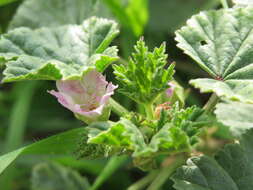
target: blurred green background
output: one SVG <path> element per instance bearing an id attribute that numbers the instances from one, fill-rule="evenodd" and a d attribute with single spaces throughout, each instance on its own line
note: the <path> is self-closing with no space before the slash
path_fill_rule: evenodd
<path id="1" fill-rule="evenodd" d="M 184 24 L 188 18 L 202 10 L 214 9 L 220 7 L 219 0 L 151 0 L 147 1 L 147 6 L 137 4 L 133 10 L 125 14 L 123 9 L 115 9 L 113 2 L 117 2 L 123 7 L 127 5 L 128 0 L 111 0 L 100 0 L 103 5 L 102 9 L 108 17 L 117 20 L 120 24 L 121 28 L 121 32 L 119 36 L 113 43 L 119 46 L 120 51 L 119 54 L 123 59 L 127 59 L 131 53 L 136 40 L 143 36 L 149 47 L 152 48 L 159 45 L 165 41 L 167 45 L 167 52 L 169 56 L 168 62 L 176 61 L 176 73 L 175 78 L 181 85 L 189 90 L 190 94 L 187 99 L 187 105 L 201 105 L 205 102 L 208 95 L 201 95 L 187 84 L 190 79 L 206 75 L 194 63 L 177 48 L 174 39 L 174 32 Z M 1 154 L 11 151 L 22 146 L 69 129 L 79 127 L 84 124 L 75 119 L 71 112 L 61 106 L 47 91 L 55 88 L 54 82 L 48 81 L 32 81 L 30 82 L 21 82 L 10 84 L 0 84 L 0 148 Z M 92 160 L 75 160 L 71 158 L 61 158 L 27 156 L 21 158 L 0 177 L 0 190 L 26 190 L 31 188 L 31 174 L 34 166 L 42 162 L 52 160 L 74 169 L 82 175 L 87 177 L 88 181 L 92 183 L 98 177 L 106 163 L 108 159 Z M 146 175 L 146 173 L 132 167 L 130 159 L 123 163 L 119 169 L 115 172 L 101 185 L 99 189 L 104 190 L 123 190 L 133 183 Z M 6 32 L 11 21 L 17 10 L 24 1 L 16 1 L 0 0 L 0 29 L 0 33 Z M 137 109 L 136 105 L 130 100 L 120 94 L 116 93 L 115 98 L 117 100 L 130 110 Z M 112 81 L 117 84 L 112 73 L 112 69 L 108 68 L 106 72 L 107 79 Z M 170 181 L 162 188 L 169 190 Z M 0 61 L 0 73 L 2 73 L 3 67 Z M 114 115 L 112 115 L 112 121 L 118 118 Z"/>

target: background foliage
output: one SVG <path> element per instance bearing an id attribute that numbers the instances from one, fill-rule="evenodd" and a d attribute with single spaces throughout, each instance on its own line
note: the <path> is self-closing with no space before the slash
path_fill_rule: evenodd
<path id="1" fill-rule="evenodd" d="M 64 0 L 64 4 L 61 4 L 62 0 L 54 0 L 54 4 L 49 0 L 27 0 L 23 1 L 7 0 L 0 0 L 0 34 L 19 26 L 26 26 L 34 29 L 43 26 L 61 25 L 62 23 L 79 24 L 88 17 L 96 15 L 108 18 L 112 18 L 119 22 L 121 32 L 114 42 L 119 48 L 119 55 L 127 60 L 136 41 L 143 35 L 147 45 L 151 48 L 160 46 L 163 41 L 167 42 L 166 50 L 169 54 L 168 62 L 175 61 L 176 80 L 192 94 L 186 98 L 186 106 L 203 105 L 209 96 L 201 94 L 188 85 L 189 79 L 200 77 L 204 78 L 208 76 L 176 47 L 174 31 L 183 26 L 188 18 L 202 10 L 214 9 L 219 8 L 220 4 L 218 0 L 130 0 L 101 0 L 101 4 L 95 5 L 97 1 L 91 0 Z M 132 167 L 130 158 L 122 158 L 119 162 L 119 167 L 115 166 L 112 170 L 106 170 L 105 163 L 111 164 L 106 159 L 92 160 L 76 160 L 71 157 L 60 157 L 55 155 L 60 148 L 71 150 L 72 147 L 61 146 L 47 150 L 50 154 L 43 154 L 43 150 L 39 150 L 43 155 L 26 156 L 19 159 L 0 177 L 0 188 L 7 190 L 25 190 L 29 189 L 40 190 L 42 184 L 47 184 L 43 189 L 49 190 L 54 189 L 59 180 L 65 180 L 67 175 L 69 180 L 64 188 L 89 189 L 90 183 L 95 184 L 92 189 L 125 189 L 133 183 L 148 174 Z M 20 82 L 12 84 L 0 84 L 0 141 L 1 153 L 5 153 L 52 135 L 62 132 L 68 129 L 74 129 L 75 134 L 79 134 L 78 128 L 84 125 L 76 120 L 71 113 L 62 107 L 48 94 L 46 90 L 54 88 L 54 83 L 46 81 L 41 82 Z M 118 93 L 114 97 L 129 109 L 143 111 L 143 107 L 137 107 L 132 100 Z M 117 83 L 112 72 L 112 68 L 108 68 L 106 75 L 108 79 Z M 33 152 L 32 146 L 25 149 L 20 149 L 16 152 L 17 156 L 28 151 Z M 224 124 L 231 123 L 235 125 L 235 133 L 238 134 L 237 125 L 232 121 L 226 119 Z M 167 190 L 171 187 L 172 181 L 167 181 L 163 188 Z M 225 103 L 218 106 L 217 113 L 225 107 Z M 174 176 L 179 186 L 183 186 L 182 182 Z M 110 120 L 116 120 L 118 116 L 112 115 Z M 76 140 L 71 138 L 71 134 L 66 134 L 75 144 Z M 48 178 L 53 179 L 53 183 L 46 183 Z M 240 114 L 246 114 L 249 119 L 248 123 L 253 121 L 245 112 Z M 229 138 L 229 134 L 223 133 L 219 134 Z M 53 164 L 48 164 L 48 160 L 56 162 Z M 246 107 L 243 103 L 237 107 Z M 61 136 L 52 137 L 61 140 Z M 246 109 L 253 110 L 249 105 Z M 219 117 L 227 118 L 225 114 Z M 234 147 L 228 147 L 227 151 Z M 62 189 L 61 183 L 58 189 Z M 0 59 L 0 69 L 2 68 Z M 0 166 L 1 170 L 5 166 Z M 43 11 L 37 10 L 45 10 L 47 14 Z M 214 161 L 210 161 L 212 165 Z"/>

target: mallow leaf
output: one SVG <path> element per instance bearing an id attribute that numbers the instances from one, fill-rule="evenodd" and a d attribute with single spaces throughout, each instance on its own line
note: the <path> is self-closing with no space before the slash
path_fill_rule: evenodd
<path id="1" fill-rule="evenodd" d="M 239 100 L 245 102 L 253 102 L 253 32 L 252 34 L 253 26 L 253 8 L 248 7 L 246 8 L 238 8 L 206 11 L 194 16 L 189 20 L 188 20 L 186 25 L 176 32 L 176 39 L 178 42 L 178 47 L 191 57 L 207 72 L 214 78 L 212 79 L 203 79 L 191 80 L 190 83 L 201 90 L 203 92 L 214 92 L 219 96 L 223 96 L 235 100 Z"/>
<path id="2" fill-rule="evenodd" d="M 108 14 L 106 9 L 99 0 L 25 0 L 19 7 L 9 26 L 9 29 L 13 29 L 19 27 L 28 27 L 34 29 L 42 27 L 53 27 L 65 25 L 70 24 L 81 24 L 86 19 L 92 16 L 97 16 L 106 17 Z"/>
<path id="3" fill-rule="evenodd" d="M 74 25 L 62 26 L 54 28 L 41 28 L 36 30 L 32 30 L 27 28 L 18 28 L 0 36 L 0 60 L 4 61 L 6 65 L 6 69 L 4 71 L 4 82 L 9 82 L 23 80 L 59 80 L 78 79 L 86 72 L 92 69 L 95 69 L 101 72 L 113 61 L 117 59 L 117 51 L 116 47 L 108 47 L 111 42 L 118 33 L 117 24 L 113 21 L 100 18 L 92 17 L 84 21 L 82 25 Z"/>
<path id="4" fill-rule="evenodd" d="M 39 164 L 38 164 L 33 168 L 31 182 L 32 182 L 31 189 L 34 190 L 84 190 L 88 190 L 90 186 L 88 180 L 80 175 L 78 172 L 66 167 L 56 163 L 41 163 Z"/>
<path id="5" fill-rule="evenodd" d="M 145 143 L 144 138 L 140 130 L 132 123 L 128 120 L 123 118 L 118 122 L 117 123 L 107 122 L 101 122 L 95 123 L 90 125 L 90 128 L 88 143 L 101 144 L 119 147 L 119 148 L 122 147 L 133 152 L 133 156 L 136 156 L 145 149 L 147 145 Z"/>
<path id="6" fill-rule="evenodd" d="M 239 144 L 233 144 L 227 145 L 213 158 L 207 156 L 193 157 L 187 161 L 187 165 L 183 166 L 177 170 L 173 177 L 175 183 L 174 187 L 178 190 L 220 190 L 224 189 L 235 190 L 251 190 L 253 186 L 253 153 L 252 149 L 253 143 L 253 130 L 250 130 L 241 137 Z"/>
<path id="7" fill-rule="evenodd" d="M 116 77 L 121 85 L 119 91 L 128 96 L 138 103 L 142 103 L 149 104 L 154 101 L 157 97 L 169 87 L 168 82 L 173 79 L 174 69 L 174 64 L 172 64 L 167 68 L 165 69 L 167 62 L 167 54 L 165 54 L 166 47 L 163 43 L 159 48 L 155 48 L 151 53 L 142 38 L 137 43 L 135 47 L 135 51 L 130 59 L 128 63 L 113 66 Z"/>
<path id="8" fill-rule="evenodd" d="M 252 115 L 253 111 L 253 105 L 251 104 L 242 103 L 238 102 L 222 102 L 224 103 L 219 103 L 216 107 L 215 113 L 218 120 L 219 121 L 225 125 L 229 127 L 229 129 L 234 136 L 239 136 L 246 132 L 248 130 L 253 128 L 253 119 Z"/>
<path id="9" fill-rule="evenodd" d="M 58 156 L 63 155 L 68 155 L 73 156 L 74 153 L 77 149 L 81 139 L 85 130 L 84 128 L 80 128 L 72 130 L 71 130 L 42 140 L 9 153 L 0 156 L 0 174 L 13 162 L 20 156 L 22 155 L 37 154 L 41 155 L 46 154 L 54 155 Z"/>
<path id="10" fill-rule="evenodd" d="M 153 126 L 153 131 L 147 123 L 149 121 L 142 121 L 142 123 L 135 123 L 122 117 L 119 122 L 99 122 L 91 124 L 88 131 L 88 143 L 93 144 L 104 145 L 113 147 L 117 147 L 119 151 L 133 153 L 132 156 L 136 158 L 150 158 L 162 154 L 171 154 L 185 152 L 190 152 L 193 145 L 195 145 L 197 141 L 197 137 L 202 127 L 208 125 L 209 120 L 205 117 L 203 117 L 203 110 L 195 107 L 192 107 L 180 110 L 173 114 L 162 112 L 160 117 L 167 117 L 165 118 L 174 117 L 171 119 L 162 119 L 157 123 L 157 127 Z M 177 111 L 173 109 L 171 112 Z"/>

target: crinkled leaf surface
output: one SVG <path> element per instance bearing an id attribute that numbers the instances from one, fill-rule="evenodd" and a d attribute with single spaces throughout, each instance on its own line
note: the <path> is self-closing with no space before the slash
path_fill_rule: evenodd
<path id="1" fill-rule="evenodd" d="M 190 83 L 199 88 L 204 92 L 215 92 L 219 95 L 224 96 L 228 98 L 235 99 L 246 102 L 253 102 L 253 40 L 253 8 L 247 7 L 249 8 L 244 8 L 224 9 L 216 11 L 206 11 L 194 16 L 188 21 L 186 26 L 176 32 L 176 39 L 178 42 L 178 47 L 184 50 L 184 52 L 190 56 L 206 71 L 215 79 L 202 79 L 192 80 Z M 210 88 L 207 84 L 212 86 Z"/>
<path id="2" fill-rule="evenodd" d="M 9 26 L 9 29 L 26 26 L 33 29 L 43 27 L 54 27 L 69 24 L 81 24 L 86 19 L 92 16 L 97 16 L 106 17 L 109 13 L 99 0 L 26 0 L 21 4 L 16 13 Z"/>
<path id="3" fill-rule="evenodd" d="M 125 148 L 133 151 L 134 152 L 134 156 L 137 155 L 146 148 L 146 146 L 143 135 L 142 134 L 136 126 L 129 121 L 125 119 L 121 119 L 120 122 L 115 123 L 103 122 L 96 123 L 91 125 L 90 127 L 89 138 L 88 142 L 91 143 L 98 144 L 113 145 L 111 146 L 125 147 Z"/>
<path id="4" fill-rule="evenodd" d="M 40 163 L 33 168 L 32 176 L 31 180 L 32 184 L 32 190 L 85 190 L 89 189 L 90 186 L 87 179 L 82 177 L 79 173 L 71 169 L 55 163 Z"/>
<path id="5" fill-rule="evenodd" d="M 196 139 L 201 127 L 207 123 L 206 117 L 204 122 L 200 119 L 200 115 L 202 115 L 202 110 L 195 107 L 192 107 L 185 110 L 182 110 L 176 114 L 172 121 L 170 122 L 166 120 L 162 119 L 164 121 L 159 121 L 157 125 L 159 125 L 156 133 L 151 137 L 146 136 L 144 131 L 149 129 L 142 126 L 137 126 L 130 121 L 123 118 L 117 123 L 111 122 L 100 122 L 89 125 L 88 143 L 94 144 L 105 145 L 122 148 L 128 151 L 133 152 L 133 157 L 144 157 L 148 158 L 153 157 L 160 154 L 168 154 L 184 152 L 188 152 L 191 150 L 191 146 L 197 142 Z M 166 117 L 170 117 L 167 114 Z"/>
<path id="6" fill-rule="evenodd" d="M 244 133 L 248 130 L 253 128 L 253 119 L 252 115 L 253 111 L 253 105 L 251 104 L 242 103 L 238 102 L 225 102 L 217 105 L 216 108 L 215 113 L 218 120 L 219 121 L 225 125 L 229 127 L 229 129 L 233 135 L 238 136 L 239 136 Z"/>
<path id="7" fill-rule="evenodd" d="M 46 154 L 59 156 L 62 155 L 73 155 L 73 153 L 77 150 L 79 142 L 83 135 L 83 133 L 85 129 L 83 128 L 79 128 L 73 130 L 56 135 L 43 140 L 37 142 L 27 146 L 1 156 L 0 157 L 0 174 L 14 161 L 20 156 L 22 155 L 33 154 Z"/>
<path id="8" fill-rule="evenodd" d="M 164 69 L 167 64 L 167 54 L 165 54 L 166 48 L 164 43 L 159 48 L 155 48 L 153 51 L 149 51 L 148 47 L 145 44 L 144 40 L 140 39 L 137 43 L 135 47 L 135 51 L 132 55 L 132 57 L 127 64 L 114 65 L 114 73 L 116 77 L 121 85 L 120 92 L 131 98 L 137 102 L 142 103 L 148 104 L 154 101 L 158 97 L 160 93 L 164 92 L 169 87 L 168 82 L 173 79 L 174 69 L 174 64 L 171 64 L 168 68 Z"/>
<path id="9" fill-rule="evenodd" d="M 175 183 L 174 187 L 178 190 L 251 190 L 253 186 L 253 153 L 252 149 L 253 143 L 253 130 L 250 130 L 245 134 L 241 137 L 240 144 L 234 144 L 228 145 L 216 155 L 215 159 L 206 156 L 196 157 L 192 158 L 187 161 L 187 165 L 179 168 L 173 177 Z"/>
<path id="10" fill-rule="evenodd" d="M 33 30 L 26 28 L 21 28 L 15 29 L 6 34 L 0 36 L 0 60 L 3 59 L 6 64 L 6 68 L 4 72 L 5 77 L 2 81 L 7 82 L 22 80 L 57 80 L 78 79 L 86 72 L 91 69 L 96 69 L 101 72 L 113 61 L 117 58 L 117 49 L 114 47 L 107 47 L 118 33 L 117 25 L 114 21 L 93 17 L 90 18 L 84 21 L 82 25 L 71 25 L 52 28 L 44 28 Z"/>

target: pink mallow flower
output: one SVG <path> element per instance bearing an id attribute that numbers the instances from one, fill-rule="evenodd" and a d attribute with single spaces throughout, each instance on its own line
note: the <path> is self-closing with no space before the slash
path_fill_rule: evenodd
<path id="1" fill-rule="evenodd" d="M 171 97 L 173 94 L 176 87 L 176 86 L 173 82 L 169 82 L 168 85 L 170 86 L 166 91 L 166 95 L 169 97 Z"/>
<path id="2" fill-rule="evenodd" d="M 74 113 L 77 118 L 87 123 L 90 123 L 96 121 L 107 120 L 110 114 L 110 109 L 108 105 L 109 103 L 109 98 L 114 94 L 114 90 L 118 87 L 110 83 L 108 83 L 103 75 L 95 70 L 92 70 L 85 74 L 81 80 L 75 80 L 57 81 L 56 84 L 58 92 L 53 90 L 48 92 L 55 96 L 62 105 L 70 110 Z"/>

